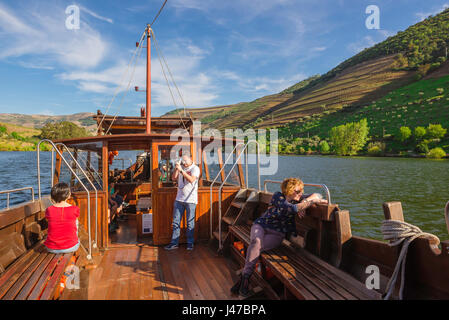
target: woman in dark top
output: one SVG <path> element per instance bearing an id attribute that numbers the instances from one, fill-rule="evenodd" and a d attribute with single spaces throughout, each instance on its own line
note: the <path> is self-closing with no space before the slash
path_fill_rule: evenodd
<path id="1" fill-rule="evenodd" d="M 266 212 L 255 221 L 251 229 L 251 241 L 247 250 L 247 254 L 244 268 L 240 280 L 230 289 L 234 293 L 239 293 L 244 296 L 248 296 L 248 292 L 249 279 L 254 269 L 261 252 L 272 249 L 280 245 L 288 233 L 296 234 L 295 216 L 298 215 L 299 218 L 303 218 L 305 214 L 305 209 L 315 203 L 327 203 L 327 201 L 321 199 L 321 195 L 316 193 L 309 195 L 303 195 L 304 185 L 300 179 L 294 178 L 288 178 L 283 181 L 281 188 L 282 192 L 275 192 L 266 211 Z"/>

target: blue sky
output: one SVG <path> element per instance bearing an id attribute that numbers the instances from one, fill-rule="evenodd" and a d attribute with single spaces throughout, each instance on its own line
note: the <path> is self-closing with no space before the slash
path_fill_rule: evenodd
<path id="1" fill-rule="evenodd" d="M 324 73 L 361 50 L 381 41 L 430 15 L 449 7 L 449 0 L 382 0 L 376 1 L 350 0 L 169 0 L 166 7 L 153 27 L 156 37 L 188 107 L 200 107 L 229 104 L 253 100 L 264 95 L 276 93 L 311 75 Z M 129 1 L 57 1 L 17 0 L 13 1 L 0 1 L 0 113 L 14 113 L 60 115 L 81 112 L 95 112 L 99 109 L 105 112 L 115 92 L 119 92 L 109 110 L 108 114 L 137 115 L 145 102 L 145 94 L 129 90 L 121 103 L 130 79 L 121 80 L 135 49 L 135 44 L 162 4 L 163 0 Z M 158 116 L 173 109 L 174 105 L 164 79 L 153 44 L 152 57 L 152 115 Z M 368 16 L 365 12 L 367 5 L 377 5 L 380 10 L 380 30 L 366 29 L 365 22 Z M 70 4 L 80 7 L 80 30 L 68 30 L 65 23 L 68 16 L 65 11 Z M 145 51 L 136 64 L 130 88 L 136 86 L 145 87 Z M 178 97 L 177 106 L 182 105 Z"/>

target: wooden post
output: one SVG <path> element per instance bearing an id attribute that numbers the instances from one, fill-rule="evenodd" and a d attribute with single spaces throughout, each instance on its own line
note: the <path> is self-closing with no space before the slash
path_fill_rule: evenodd
<path id="1" fill-rule="evenodd" d="M 53 180 L 53 185 L 57 184 L 59 181 L 61 171 L 62 159 L 59 155 L 60 154 L 56 153 L 56 157 L 55 170 Z M 61 154 L 63 154 L 63 149 L 59 146 L 57 147 Z"/>
<path id="2" fill-rule="evenodd" d="M 76 172 L 77 168 L 77 166 L 75 162 L 78 158 L 78 153 L 76 148 L 74 151 L 74 157 L 75 161 L 72 162 L 72 168 L 73 172 Z M 70 186 L 73 187 L 75 183 L 76 179 L 74 174 L 72 173 L 71 175 Z"/>
<path id="3" fill-rule="evenodd" d="M 146 133 L 149 134 L 151 133 L 151 29 L 149 25 L 147 27 L 147 64 L 146 85 Z"/>
<path id="4" fill-rule="evenodd" d="M 352 238 L 352 233 L 351 229 L 349 211 L 347 210 L 336 210 L 334 214 L 335 216 L 336 227 L 337 235 L 337 253 L 335 259 L 332 264 L 337 267 L 339 267 L 342 261 L 343 257 L 343 245 Z"/>
<path id="5" fill-rule="evenodd" d="M 200 171 L 199 182 L 198 186 L 203 186 L 203 178 L 202 153 L 201 142 L 197 143 L 199 144 L 195 144 L 195 155 L 197 156 L 197 160 Z M 195 139 L 192 140 L 195 141 Z"/>
<path id="6" fill-rule="evenodd" d="M 206 180 L 210 181 L 210 177 L 209 170 L 207 162 L 206 154 L 205 149 L 202 153 L 203 155 L 204 171 L 205 169 Z"/>
<path id="7" fill-rule="evenodd" d="M 243 172 L 242 163 L 241 158 L 239 158 L 237 166 L 238 168 L 238 172 L 240 185 L 242 188 L 246 188 L 246 185 Z M 237 150 L 237 155 L 236 153 L 237 158 L 238 158 L 241 152 L 241 150 L 239 147 Z"/>
<path id="8" fill-rule="evenodd" d="M 404 223 L 404 219 L 403 212 L 401 202 L 396 201 L 394 202 L 387 202 L 383 203 L 384 216 L 386 220 L 394 220 L 403 221 Z"/>
<path id="9" fill-rule="evenodd" d="M 103 141 L 102 152 L 102 163 L 101 161 L 102 166 L 103 186 L 103 190 L 107 193 L 105 194 L 109 194 L 108 189 L 108 180 L 109 172 L 108 153 L 108 143 L 107 141 Z"/>
<path id="10" fill-rule="evenodd" d="M 108 239 L 109 235 L 108 234 L 108 198 L 109 196 L 108 185 L 109 166 L 108 161 L 108 142 L 103 140 L 101 163 L 99 162 L 99 166 L 101 165 L 101 169 L 103 180 L 103 190 L 105 193 L 105 202 L 103 214 L 99 214 L 98 219 L 99 219 L 98 224 L 100 226 L 105 226 L 100 228 L 101 232 L 101 238 L 103 242 L 102 245 L 103 248 L 107 248 L 109 240 Z"/>
<path id="11" fill-rule="evenodd" d="M 91 151 L 88 151 L 87 154 L 87 159 L 86 168 L 88 172 L 91 172 Z"/>
<path id="12" fill-rule="evenodd" d="M 221 148 L 218 148 L 217 151 L 218 155 L 219 167 L 220 171 L 223 167 L 223 161 L 222 152 Z M 221 175 L 222 183 L 225 179 L 225 170 L 222 170 L 221 173 Z"/>
<path id="13" fill-rule="evenodd" d="M 100 126 L 100 122 L 101 122 L 100 118 L 100 114 L 101 116 L 102 114 L 100 110 L 97 110 L 97 115 L 96 119 L 97 125 L 97 136 L 100 136 L 102 133 L 102 128 Z"/>

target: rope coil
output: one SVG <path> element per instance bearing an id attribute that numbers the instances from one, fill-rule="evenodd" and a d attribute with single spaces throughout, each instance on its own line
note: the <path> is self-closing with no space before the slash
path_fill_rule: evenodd
<path id="1" fill-rule="evenodd" d="M 394 271 L 387 285 L 386 294 L 383 300 L 388 300 L 393 292 L 398 276 L 400 269 L 401 271 L 401 282 L 399 294 L 399 299 L 403 300 L 403 291 L 404 287 L 406 258 L 409 245 L 417 238 L 422 237 L 430 240 L 434 240 L 436 246 L 441 242 L 438 237 L 432 234 L 424 232 L 418 227 L 403 221 L 395 220 L 384 220 L 382 223 L 381 230 L 385 240 L 391 240 L 390 246 L 395 246 L 403 243 Z"/>

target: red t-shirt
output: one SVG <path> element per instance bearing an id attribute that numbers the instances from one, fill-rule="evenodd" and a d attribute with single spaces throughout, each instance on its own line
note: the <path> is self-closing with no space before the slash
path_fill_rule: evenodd
<path id="1" fill-rule="evenodd" d="M 60 207 L 51 206 L 46 209 L 45 216 L 48 221 L 48 233 L 47 238 L 44 244 L 48 249 L 59 250 L 68 249 L 74 246 L 78 243 L 77 229 L 76 220 L 79 216 L 80 212 L 78 206 Z"/>

